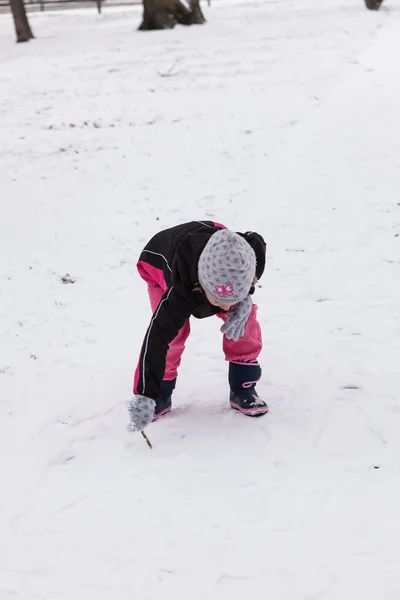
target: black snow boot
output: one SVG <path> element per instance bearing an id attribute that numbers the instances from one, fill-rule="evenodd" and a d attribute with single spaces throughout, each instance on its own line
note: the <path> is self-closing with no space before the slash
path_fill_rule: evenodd
<path id="1" fill-rule="evenodd" d="M 171 400 L 172 394 L 175 388 L 176 382 L 176 378 L 172 380 L 162 380 L 160 387 L 160 393 L 159 397 L 155 401 L 156 405 L 154 414 L 153 421 L 157 420 L 160 417 L 170 412 L 171 410 Z"/>
<path id="2" fill-rule="evenodd" d="M 261 369 L 258 363 L 239 363 L 229 362 L 229 368 L 230 404 L 233 409 L 237 410 L 246 415 L 251 416 L 260 416 L 268 412 L 268 404 L 260 398 L 255 390 L 255 386 L 261 375 Z"/>

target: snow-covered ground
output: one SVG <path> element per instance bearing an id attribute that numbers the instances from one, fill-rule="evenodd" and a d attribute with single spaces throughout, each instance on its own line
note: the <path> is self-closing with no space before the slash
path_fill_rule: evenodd
<path id="1" fill-rule="evenodd" d="M 36 41 L 16 46 L 9 15 L 0 20 L 0 600 L 241 600 L 245 598 L 280 600 L 399 600 L 400 478 L 400 4 L 387 0 L 379 13 L 366 12 L 362 0 L 282 0 L 259 2 L 216 2 L 206 10 L 207 26 L 161 32 L 137 33 L 140 8 L 105 9 L 101 17 L 92 9 L 30 15 Z M 174 400 L 175 411 L 146 430 L 155 448 L 151 452 L 140 435 L 128 434 L 125 404 L 143 335 L 150 316 L 145 287 L 134 267 L 144 242 L 161 227 L 211 217 L 234 229 L 261 231 L 269 245 L 269 264 L 256 296 L 264 334 L 263 377 L 258 389 L 271 405 L 268 417 L 249 419 L 228 408 L 227 369 L 222 354 L 218 319 L 194 320 Z"/>

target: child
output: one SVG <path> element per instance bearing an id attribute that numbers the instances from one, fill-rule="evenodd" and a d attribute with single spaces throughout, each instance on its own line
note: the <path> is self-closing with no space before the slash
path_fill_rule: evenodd
<path id="1" fill-rule="evenodd" d="M 216 315 L 224 321 L 221 330 L 223 334 L 223 351 L 229 364 L 230 406 L 248 416 L 259 416 L 268 412 L 268 405 L 256 394 L 255 385 L 262 373 L 257 360 L 262 348 L 261 329 L 256 317 L 257 306 L 252 303 L 251 295 L 265 268 L 266 256 L 266 245 L 260 234 L 253 232 L 235 233 L 220 224 L 209 221 L 193 221 L 161 231 L 150 240 L 141 253 L 137 266 L 140 276 L 146 281 L 153 314 L 143 342 L 134 381 L 133 396 L 128 402 L 131 421 L 129 428 L 133 431 L 141 431 L 152 421 L 171 411 L 171 398 L 175 387 L 178 369 L 186 340 L 190 332 L 189 317 L 203 318 Z"/>

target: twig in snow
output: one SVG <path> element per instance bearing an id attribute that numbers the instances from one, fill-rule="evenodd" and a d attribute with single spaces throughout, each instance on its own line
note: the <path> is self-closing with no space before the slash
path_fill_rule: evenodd
<path id="1" fill-rule="evenodd" d="M 153 449 L 152 445 L 150 441 L 144 431 L 141 431 L 141 433 L 150 449 Z"/>
<path id="2" fill-rule="evenodd" d="M 176 68 L 177 62 L 176 60 L 170 67 L 167 71 L 163 72 L 157 70 L 158 75 L 161 77 L 173 77 L 178 75 L 181 73 L 178 71 L 174 71 L 175 66 Z"/>
<path id="3" fill-rule="evenodd" d="M 383 260 L 388 263 L 393 264 L 400 264 L 400 261 L 393 260 L 387 259 L 383 257 Z"/>

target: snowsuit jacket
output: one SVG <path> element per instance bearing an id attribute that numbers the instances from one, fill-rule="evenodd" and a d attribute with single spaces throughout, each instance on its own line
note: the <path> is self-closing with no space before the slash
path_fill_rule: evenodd
<path id="1" fill-rule="evenodd" d="M 226 227 L 211 221 L 192 221 L 159 232 L 149 241 L 141 253 L 137 266 L 140 276 L 149 283 L 160 286 L 165 292 L 152 317 L 143 342 L 135 375 L 134 392 L 155 399 L 159 396 L 160 383 L 164 374 L 169 345 L 175 338 L 187 319 L 191 317 L 204 318 L 220 313 L 221 309 L 212 305 L 201 290 L 195 290 L 198 285 L 198 264 L 200 255 L 211 236 L 217 231 Z M 256 255 L 256 278 L 260 279 L 264 271 L 266 260 L 266 244 L 261 235 L 255 232 L 239 233 L 252 247 Z M 248 292 L 254 294 L 254 285 Z"/>

